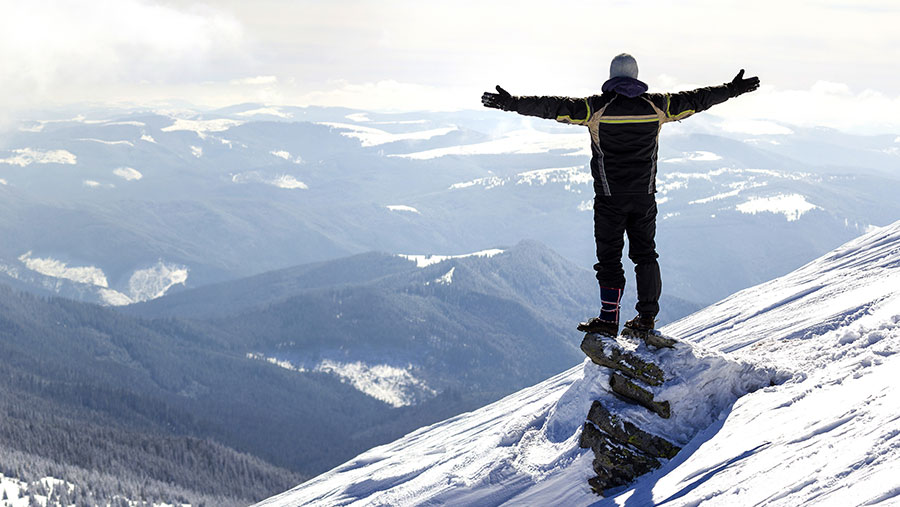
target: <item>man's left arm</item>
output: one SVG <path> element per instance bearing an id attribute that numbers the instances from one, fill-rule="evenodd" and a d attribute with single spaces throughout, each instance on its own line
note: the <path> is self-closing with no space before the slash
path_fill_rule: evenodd
<path id="1" fill-rule="evenodd" d="M 756 90 L 759 85 L 758 77 L 743 78 L 744 72 L 742 68 L 732 81 L 719 86 L 706 87 L 688 91 L 665 95 L 664 111 L 670 120 L 681 120 L 697 112 L 703 111 L 715 105 L 742 94 Z"/>

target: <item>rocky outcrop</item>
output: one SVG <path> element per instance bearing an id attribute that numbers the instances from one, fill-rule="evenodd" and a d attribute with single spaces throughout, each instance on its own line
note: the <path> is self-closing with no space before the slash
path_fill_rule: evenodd
<path id="1" fill-rule="evenodd" d="M 680 448 L 661 437 L 648 433 L 630 421 L 624 420 L 613 414 L 599 401 L 594 400 L 586 419 L 579 443 L 581 448 L 590 448 L 594 452 L 593 469 L 597 475 L 588 481 L 593 491 L 599 495 L 605 490 L 629 484 L 636 478 L 662 465 L 660 460 L 671 459 L 679 452 Z M 609 384 L 610 390 L 623 400 L 643 407 L 662 418 L 669 418 L 671 414 L 670 404 L 667 400 L 657 401 L 649 387 L 661 386 L 665 381 L 666 374 L 658 365 L 624 349 L 618 340 L 594 334 L 586 334 L 580 347 L 594 363 L 610 370 Z M 658 349 L 664 347 L 671 348 L 675 346 L 676 341 L 653 333 L 652 338 L 640 337 L 646 344 Z"/>
<path id="2" fill-rule="evenodd" d="M 581 349 L 594 363 L 607 368 L 615 370 L 633 379 L 639 380 L 652 386 L 662 385 L 664 378 L 664 374 L 661 368 L 652 363 L 645 361 L 636 355 L 625 351 L 619 347 L 609 342 L 613 340 L 603 340 L 599 335 L 587 334 L 582 342 Z"/>
<path id="3" fill-rule="evenodd" d="M 613 373 L 610 378 L 610 386 L 613 392 L 632 402 L 640 405 L 655 413 L 661 417 L 668 419 L 670 416 L 670 405 L 668 401 L 661 402 L 654 400 L 653 394 L 635 383 L 616 373 Z"/>

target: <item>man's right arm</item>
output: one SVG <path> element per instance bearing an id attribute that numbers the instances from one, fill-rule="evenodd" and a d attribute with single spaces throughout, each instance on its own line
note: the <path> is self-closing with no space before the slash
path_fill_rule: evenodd
<path id="1" fill-rule="evenodd" d="M 550 96 L 513 96 L 497 85 L 497 93 L 486 92 L 482 97 L 482 101 L 485 106 L 503 110 L 516 112 L 520 114 L 556 120 L 565 123 L 586 124 L 592 113 L 588 99 Z"/>

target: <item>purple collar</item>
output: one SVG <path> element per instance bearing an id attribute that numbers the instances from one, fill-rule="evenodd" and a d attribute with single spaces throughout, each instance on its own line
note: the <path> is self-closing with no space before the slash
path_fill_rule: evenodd
<path id="1" fill-rule="evenodd" d="M 648 91 L 648 85 L 634 78 L 623 76 L 619 76 L 610 79 L 605 82 L 601 88 L 603 92 L 615 92 L 630 98 L 636 97 Z"/>

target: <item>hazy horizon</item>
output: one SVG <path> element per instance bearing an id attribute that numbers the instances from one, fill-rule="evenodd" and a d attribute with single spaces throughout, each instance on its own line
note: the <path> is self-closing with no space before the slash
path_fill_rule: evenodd
<path id="1" fill-rule="evenodd" d="M 656 0 L 636 7 L 624 2 L 564 2 L 551 8 L 537 2 L 434 2 L 345 0 L 337 2 L 267 0 L 250 4 L 236 1 L 133 0 L 72 3 L 52 0 L 24 3 L 0 0 L 5 15 L 0 27 L 0 118 L 14 118 L 32 109 L 59 110 L 77 104 L 125 106 L 195 105 L 206 109 L 247 102 L 295 106 L 322 105 L 385 112 L 479 110 L 481 93 L 499 83 L 515 94 L 587 96 L 596 92 L 607 76 L 610 57 L 624 51 L 634 54 L 651 91 L 671 91 L 727 82 L 742 68 L 763 81 L 758 93 L 717 107 L 716 114 L 731 119 L 766 119 L 804 126 L 824 126 L 861 133 L 900 133 L 900 73 L 894 64 L 900 56 L 900 36 L 889 23 L 900 14 L 900 6 L 886 1 L 847 3 L 825 0 L 784 3 L 768 1 L 737 5 L 696 0 L 672 5 Z"/>

